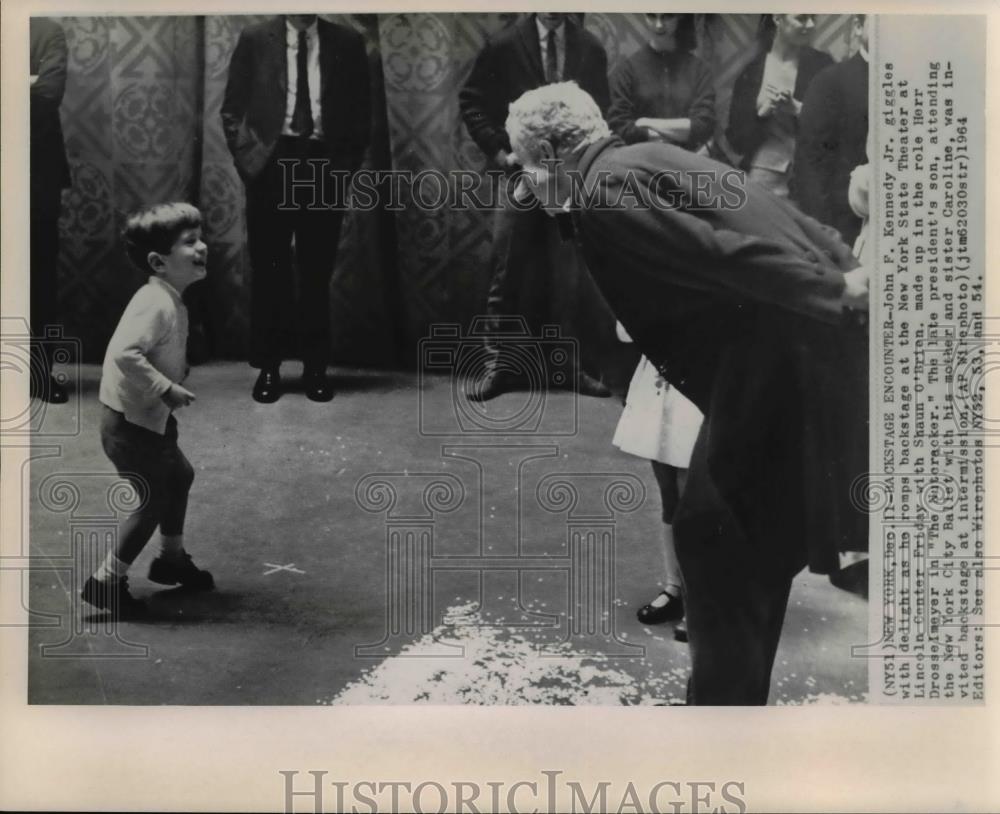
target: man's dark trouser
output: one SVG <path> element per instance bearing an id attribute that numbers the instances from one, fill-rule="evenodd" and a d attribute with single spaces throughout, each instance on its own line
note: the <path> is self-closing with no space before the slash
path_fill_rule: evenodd
<path id="1" fill-rule="evenodd" d="M 31 350 L 32 364 L 37 368 L 33 372 L 33 381 L 44 382 L 51 371 L 53 343 L 36 341 L 45 336 L 46 326 L 57 326 L 57 275 L 59 244 L 59 223 L 61 190 L 58 184 L 36 182 L 31 185 L 30 194 L 30 322 L 31 334 L 34 339 Z"/>
<path id="2" fill-rule="evenodd" d="M 330 154 L 320 141 L 281 137 L 269 164 L 247 184 L 247 226 L 250 257 L 253 273 L 251 304 L 251 365 L 260 368 L 275 367 L 298 348 L 307 369 L 323 370 L 329 361 L 331 340 L 329 305 L 329 284 L 336 259 L 343 214 L 342 210 L 325 207 L 319 174 L 324 170 L 324 164 L 305 164 L 308 159 L 322 160 Z M 312 189 L 301 186 L 285 191 L 293 177 L 298 181 L 317 178 Z M 293 276 L 291 246 L 294 235 L 297 277 Z M 300 164 L 283 167 L 278 161 L 291 158 Z M 296 338 L 293 325 L 301 325 Z M 294 295 L 298 280 L 298 298 Z M 291 205 L 280 209 L 283 202 Z"/>
<path id="3" fill-rule="evenodd" d="M 193 467 L 178 446 L 177 423 L 173 416 L 169 417 L 164 436 L 131 423 L 120 413 L 104 405 L 102 410 L 101 427 L 102 447 L 120 475 L 131 483 L 140 495 L 147 496 L 142 506 L 122 521 L 118 529 L 117 556 L 130 564 L 137 557 L 158 526 L 164 535 L 178 535 L 183 533 L 189 492 L 195 476 Z"/>
<path id="4" fill-rule="evenodd" d="M 767 540 L 748 540 L 709 479 L 706 454 L 707 424 L 703 426 L 693 453 L 683 496 L 674 527 L 677 554 L 682 574 L 692 667 L 688 688 L 688 703 L 696 705 L 766 705 L 772 668 L 781 633 L 792 578 L 804 566 L 804 557 L 770 548 Z"/>
<path id="5" fill-rule="evenodd" d="M 560 325 L 562 337 L 577 338 L 576 326 L 579 303 L 580 277 L 584 272 L 575 241 L 562 241 L 558 224 L 539 207 L 520 212 L 508 199 L 505 184 L 501 184 L 501 207 L 495 214 L 490 260 L 491 276 L 486 312 L 491 319 L 491 332 L 498 329 L 497 316 L 518 315 L 525 318 L 532 336 L 539 336 L 542 324 Z M 501 345 L 487 337 L 487 367 L 496 366 L 501 360 Z"/>

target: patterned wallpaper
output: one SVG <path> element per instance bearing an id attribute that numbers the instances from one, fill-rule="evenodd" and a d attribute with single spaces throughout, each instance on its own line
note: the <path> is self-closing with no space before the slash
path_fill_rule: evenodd
<path id="1" fill-rule="evenodd" d="M 61 224 L 59 302 L 67 332 L 83 339 L 86 358 L 98 361 L 124 305 L 142 279 L 126 262 L 116 237 L 124 214 L 145 203 L 184 197 L 204 211 L 210 254 L 208 283 L 192 290 L 193 357 L 244 358 L 248 335 L 249 273 L 244 220 L 244 193 L 223 140 L 219 112 L 230 57 L 240 30 L 260 16 L 209 16 L 205 17 L 62 17 L 71 56 L 62 113 L 74 183 L 65 194 Z M 346 364 L 407 366 L 415 362 L 415 343 L 433 321 L 464 323 L 483 309 L 488 283 L 490 212 L 408 209 L 401 212 L 351 213 L 346 220 L 330 293 L 335 361 Z M 457 93 L 486 37 L 517 20 L 517 14 L 466 14 L 323 15 L 328 19 L 353 26 L 364 35 L 370 56 L 375 116 L 372 145 L 365 166 L 408 170 L 466 168 L 482 170 L 485 159 L 466 134 L 458 113 Z M 712 64 L 717 78 L 720 129 L 724 127 L 731 83 L 749 56 L 759 15 L 699 15 L 699 53 Z M 611 69 L 644 42 L 642 14 L 587 14 L 584 24 L 604 42 Z M 841 59 L 852 51 L 848 16 L 820 17 L 814 44 Z"/>

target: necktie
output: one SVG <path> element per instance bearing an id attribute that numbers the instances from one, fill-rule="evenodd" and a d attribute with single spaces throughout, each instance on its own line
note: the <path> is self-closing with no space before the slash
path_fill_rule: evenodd
<path id="1" fill-rule="evenodd" d="M 300 30 L 298 34 L 298 44 L 296 60 L 297 70 L 296 93 L 296 100 L 292 120 L 292 126 L 301 137 L 307 138 L 312 134 L 314 129 L 308 79 L 308 47 L 307 36 L 305 30 Z"/>
<path id="2" fill-rule="evenodd" d="M 554 83 L 559 81 L 558 59 L 555 29 L 550 29 L 547 34 L 546 47 L 546 79 L 547 83 Z"/>

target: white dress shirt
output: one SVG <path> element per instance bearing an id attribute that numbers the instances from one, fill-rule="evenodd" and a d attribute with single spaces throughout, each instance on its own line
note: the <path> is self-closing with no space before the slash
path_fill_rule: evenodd
<path id="1" fill-rule="evenodd" d="M 558 74 L 557 81 L 561 81 L 564 77 L 565 69 L 565 23 L 561 23 L 555 30 L 555 38 L 557 54 L 556 62 Z M 540 41 L 540 49 L 543 71 L 547 63 L 547 57 L 549 29 L 539 21 L 536 16 L 536 25 Z"/>
<path id="2" fill-rule="evenodd" d="M 308 83 L 314 129 L 311 138 L 319 140 L 322 136 L 321 84 L 319 54 L 318 21 L 314 20 L 306 30 L 307 48 Z M 284 124 L 282 130 L 282 135 L 298 135 L 292 126 L 292 122 L 297 98 L 297 65 L 299 30 L 286 19 L 287 78 L 286 109 Z"/>

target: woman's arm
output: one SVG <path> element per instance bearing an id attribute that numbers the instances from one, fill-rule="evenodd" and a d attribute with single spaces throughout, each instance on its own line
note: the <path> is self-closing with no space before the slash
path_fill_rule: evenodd
<path id="1" fill-rule="evenodd" d="M 689 149 L 696 150 L 708 141 L 714 134 L 717 121 L 716 96 L 714 76 L 708 65 L 699 59 L 692 57 L 692 95 L 689 111 L 690 127 L 687 141 Z"/>
<path id="2" fill-rule="evenodd" d="M 636 79 L 630 60 L 625 60 L 612 75 L 610 91 L 611 101 L 608 116 L 608 126 L 628 144 L 649 140 L 647 130 L 637 119 L 635 100 Z"/>
<path id="3" fill-rule="evenodd" d="M 690 138 L 692 123 L 691 118 L 656 118 L 644 117 L 636 120 L 636 126 L 654 131 L 665 140 L 676 144 L 683 145 L 687 144 Z"/>

